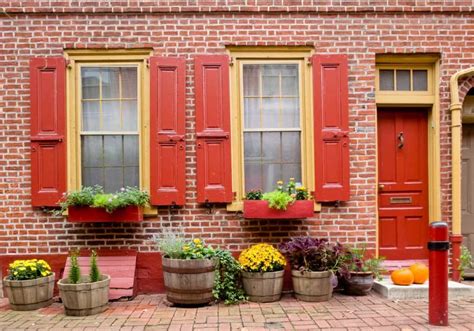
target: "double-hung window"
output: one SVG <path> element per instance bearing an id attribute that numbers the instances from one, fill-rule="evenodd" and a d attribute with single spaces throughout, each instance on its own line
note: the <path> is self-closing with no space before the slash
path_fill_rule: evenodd
<path id="1" fill-rule="evenodd" d="M 149 55 L 148 51 L 139 52 L 135 54 L 107 52 L 100 54 L 92 52 L 73 52 L 68 53 L 70 61 L 68 96 L 68 190 L 76 190 L 83 186 L 101 185 L 105 192 L 115 192 L 126 186 L 148 189 L 149 183 L 147 174 L 149 170 L 147 153 L 148 149 L 147 131 L 148 117 L 148 98 L 146 60 Z"/>
<path id="2" fill-rule="evenodd" d="M 243 196 L 251 190 L 273 191 L 279 179 L 286 182 L 292 177 L 298 185 L 305 186 L 309 191 L 313 190 L 314 175 L 313 143 L 312 139 L 313 123 L 311 107 L 311 80 L 310 68 L 307 64 L 310 54 L 310 50 L 264 52 L 236 48 L 235 52 L 230 50 L 234 63 L 231 70 L 232 126 L 232 187 L 236 194 L 234 203 L 228 206 L 228 210 L 240 210 Z"/>

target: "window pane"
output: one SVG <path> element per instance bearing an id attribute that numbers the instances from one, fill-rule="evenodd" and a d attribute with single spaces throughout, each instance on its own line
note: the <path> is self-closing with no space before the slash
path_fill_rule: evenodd
<path id="1" fill-rule="evenodd" d="M 114 192 L 124 186 L 138 186 L 139 182 L 139 156 L 138 135 L 129 135 L 125 136 L 119 135 L 93 135 L 89 136 L 82 136 L 82 183 L 87 186 L 96 185 L 101 185 L 106 192 Z"/>
<path id="2" fill-rule="evenodd" d="M 279 162 L 281 159 L 281 132 L 262 132 L 262 152 L 263 162 Z"/>
<path id="3" fill-rule="evenodd" d="M 82 99 L 99 99 L 100 72 L 100 68 L 81 68 L 82 84 Z"/>
<path id="4" fill-rule="evenodd" d="M 413 90 L 416 91 L 426 91 L 428 90 L 427 83 L 427 70 L 413 70 Z"/>
<path id="5" fill-rule="evenodd" d="M 262 177 L 261 164 L 257 163 L 245 163 L 245 192 L 249 192 L 250 190 L 254 190 L 263 189 L 262 181 Z"/>
<path id="6" fill-rule="evenodd" d="M 263 100 L 262 111 L 262 127 L 265 128 L 276 128 L 280 127 L 279 124 L 279 98 L 264 98 Z"/>
<path id="7" fill-rule="evenodd" d="M 396 70 L 397 90 L 398 91 L 409 91 L 411 90 L 410 77 L 410 70 Z"/>
<path id="8" fill-rule="evenodd" d="M 258 98 L 244 98 L 244 128 L 257 128 L 261 126 L 260 119 L 260 106 L 259 108 L 260 99 Z"/>
<path id="9" fill-rule="evenodd" d="M 380 90 L 389 91 L 393 91 L 394 89 L 394 70 L 380 70 L 379 73 L 379 82 L 380 86 L 379 88 Z"/>
<path id="10" fill-rule="evenodd" d="M 277 163 L 274 163 L 270 164 L 263 164 L 263 170 L 262 168 L 263 178 L 263 188 L 262 188 L 264 192 L 273 191 L 276 187 L 276 183 L 278 180 L 282 180 L 281 168 L 281 164 Z"/>
<path id="11" fill-rule="evenodd" d="M 129 101 L 123 101 L 122 104 L 122 127 L 123 131 L 136 131 L 138 130 L 137 123 L 138 118 L 137 117 L 137 101 L 133 100 Z"/>
<path id="12" fill-rule="evenodd" d="M 113 98 L 120 98 L 120 94 L 119 90 L 120 82 L 119 72 L 120 68 L 116 67 L 111 68 L 102 68 L 102 99 Z"/>
<path id="13" fill-rule="evenodd" d="M 102 131 L 121 131 L 121 125 L 122 119 L 121 121 L 120 106 L 120 101 L 102 101 L 102 112 L 103 116 L 102 121 Z"/>
<path id="14" fill-rule="evenodd" d="M 301 165 L 300 163 L 297 163 L 293 164 L 283 164 L 282 174 L 282 178 L 286 183 L 289 179 L 290 178 L 294 178 L 296 183 L 301 183 Z"/>
<path id="15" fill-rule="evenodd" d="M 136 99 L 137 97 L 137 68 L 125 67 L 121 68 L 122 86 L 122 98 L 132 98 Z"/>
<path id="16" fill-rule="evenodd" d="M 100 101 L 82 101 L 82 131 L 100 131 Z"/>
<path id="17" fill-rule="evenodd" d="M 260 66 L 258 65 L 247 65 L 247 64 L 243 66 L 243 81 L 244 93 L 244 97 L 249 96 L 258 96 L 260 95 L 259 90 L 259 76 Z"/>
<path id="18" fill-rule="evenodd" d="M 291 162 L 300 163 L 301 161 L 300 137 L 300 132 L 282 132 L 282 160 L 285 162 Z M 295 176 L 290 176 L 293 177 Z"/>
<path id="19" fill-rule="evenodd" d="M 299 98 L 281 98 L 281 106 L 282 110 L 281 117 L 281 128 L 299 128 L 300 126 Z"/>
<path id="20" fill-rule="evenodd" d="M 244 152 L 244 156 L 246 161 L 260 161 L 261 157 L 261 133 L 247 132 L 245 133 L 244 134 L 244 146 L 246 146 Z"/>
<path id="21" fill-rule="evenodd" d="M 262 82 L 263 96 L 276 96 L 280 95 L 279 76 L 274 76 L 264 75 L 262 78 Z"/>

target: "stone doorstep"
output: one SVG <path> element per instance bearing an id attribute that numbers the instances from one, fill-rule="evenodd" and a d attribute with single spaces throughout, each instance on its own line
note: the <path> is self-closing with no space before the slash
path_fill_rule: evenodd
<path id="1" fill-rule="evenodd" d="M 422 285 L 415 284 L 408 286 L 404 286 L 394 285 L 389 278 L 385 278 L 381 281 L 375 281 L 373 288 L 374 291 L 380 294 L 385 298 L 392 300 L 400 300 L 423 299 L 428 299 L 428 294 L 429 292 L 428 287 L 429 281 Z M 448 282 L 448 299 L 451 300 L 469 298 L 474 298 L 474 287 L 469 285 L 451 281 Z"/>
<path id="2" fill-rule="evenodd" d="M 472 268 L 468 268 L 470 269 L 466 269 L 464 274 L 464 278 L 467 279 L 473 279 L 474 277 L 474 269 Z"/>

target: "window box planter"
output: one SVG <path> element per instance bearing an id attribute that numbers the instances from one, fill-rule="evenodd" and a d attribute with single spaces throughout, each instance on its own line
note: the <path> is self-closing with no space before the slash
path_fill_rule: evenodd
<path id="1" fill-rule="evenodd" d="M 311 200 L 298 200 L 293 203 L 288 205 L 286 210 L 277 210 L 269 207 L 267 201 L 261 200 L 244 200 L 244 205 L 243 214 L 244 218 L 253 219 L 300 219 L 305 218 L 312 217 L 314 213 L 313 209 L 314 207 L 314 202 Z"/>
<path id="2" fill-rule="evenodd" d="M 138 222 L 143 221 L 143 208 L 138 206 L 129 206 L 122 208 L 118 209 L 111 213 L 109 213 L 103 208 L 83 207 L 70 206 L 68 209 L 68 220 L 72 222 Z"/>

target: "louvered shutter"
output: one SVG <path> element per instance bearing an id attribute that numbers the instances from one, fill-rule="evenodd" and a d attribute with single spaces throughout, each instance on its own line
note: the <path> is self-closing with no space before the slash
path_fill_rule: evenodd
<path id="1" fill-rule="evenodd" d="M 196 127 L 197 183 L 197 199 L 198 203 L 215 202 L 232 202 L 231 171 L 230 118 L 229 73 L 229 57 L 225 55 L 202 55 L 195 58 L 195 93 Z"/>
<path id="2" fill-rule="evenodd" d="M 150 168 L 151 205 L 184 205 L 185 201 L 185 100 L 185 82 L 186 70 L 185 59 L 179 58 L 151 57 L 150 62 Z"/>
<path id="3" fill-rule="evenodd" d="M 344 201 L 349 200 L 350 191 L 349 182 L 349 141 L 348 132 L 349 128 L 348 99 L 348 76 L 347 57 L 343 55 L 314 55 L 312 59 L 314 111 L 314 134 L 315 156 L 315 200 L 320 202 L 333 201 Z"/>
<path id="4" fill-rule="evenodd" d="M 66 64 L 64 58 L 56 57 L 46 58 L 31 58 L 30 63 L 30 101 L 31 123 L 30 131 L 31 149 L 31 193 L 33 206 L 56 206 L 66 188 L 66 101 L 65 97 L 66 83 L 65 76 Z"/>

